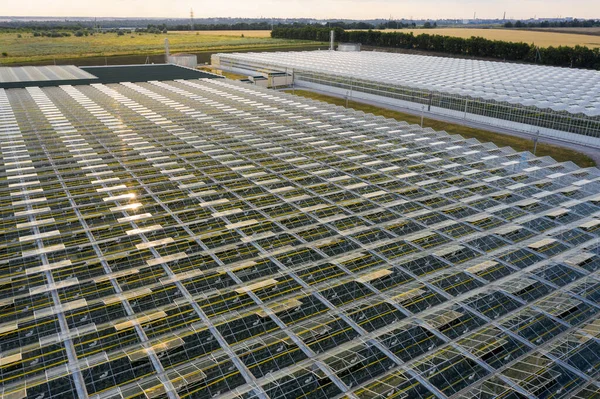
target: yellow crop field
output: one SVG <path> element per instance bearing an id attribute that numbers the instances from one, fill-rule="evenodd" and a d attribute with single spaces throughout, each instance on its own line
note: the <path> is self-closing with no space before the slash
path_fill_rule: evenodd
<path id="1" fill-rule="evenodd" d="M 600 36 L 600 27 L 576 28 L 571 27 L 567 27 L 563 28 L 558 27 L 556 28 L 531 28 L 527 30 L 561 33 L 588 34 L 591 35 Z"/>
<path id="2" fill-rule="evenodd" d="M 513 42 L 520 42 L 533 43 L 541 47 L 557 46 L 561 45 L 566 46 L 573 46 L 577 45 L 586 46 L 592 48 L 600 47 L 600 36 L 549 31 L 514 30 L 510 29 L 442 28 L 435 29 L 402 29 L 397 31 L 406 33 L 412 32 L 416 35 L 425 33 L 430 34 L 452 36 L 466 38 L 477 36 L 492 40 L 499 40 Z M 384 30 L 387 32 L 397 30 Z"/>

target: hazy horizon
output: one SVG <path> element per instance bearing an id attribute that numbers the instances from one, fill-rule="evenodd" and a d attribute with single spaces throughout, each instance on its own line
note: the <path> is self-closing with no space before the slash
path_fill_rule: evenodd
<path id="1" fill-rule="evenodd" d="M 55 0 L 51 2 L 38 0 L 31 0 L 24 3 L 12 2 L 4 5 L 2 12 L 6 17 L 46 17 L 73 18 L 82 17 L 127 18 L 188 18 L 192 7 L 196 18 L 230 17 L 263 18 L 368 19 L 392 18 L 397 19 L 471 19 L 475 15 L 481 19 L 500 19 L 506 11 L 506 18 L 513 19 L 572 17 L 589 19 L 600 17 L 600 1 L 578 0 L 567 2 L 556 0 L 543 1 L 539 0 L 488 0 L 476 2 L 475 0 L 419 0 L 410 0 L 401 2 L 390 0 L 332 0 L 328 1 L 308 0 L 291 0 L 284 3 L 273 0 L 256 0 L 252 2 L 233 0 L 221 3 L 217 2 L 207 5 L 201 2 L 177 0 L 107 0 L 92 3 L 69 0 Z"/>

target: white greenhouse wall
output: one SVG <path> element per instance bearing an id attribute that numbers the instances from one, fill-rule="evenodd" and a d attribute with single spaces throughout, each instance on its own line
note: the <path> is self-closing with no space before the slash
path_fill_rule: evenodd
<path id="1" fill-rule="evenodd" d="M 537 134 L 538 130 L 540 136 L 600 148 L 600 138 L 585 136 L 521 123 L 494 118 L 437 107 L 432 106 L 430 111 L 427 111 L 426 114 L 442 115 L 464 120 L 471 121 L 531 134 Z M 351 99 L 362 99 L 418 111 L 422 109 L 422 104 L 356 91 L 352 91 Z M 346 97 L 348 90 L 332 86 L 314 83 L 296 79 L 294 84 L 299 87 L 303 87 L 328 92 Z"/>

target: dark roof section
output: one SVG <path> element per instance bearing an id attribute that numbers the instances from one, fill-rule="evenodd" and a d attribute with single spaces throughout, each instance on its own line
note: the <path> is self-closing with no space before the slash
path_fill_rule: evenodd
<path id="1" fill-rule="evenodd" d="M 150 64 L 146 65 L 111 66 L 89 67 L 80 67 L 85 71 L 97 76 L 103 84 L 125 82 L 144 82 L 156 80 L 196 79 L 205 78 L 223 78 L 219 76 L 201 71 L 172 64 Z"/>
<path id="2" fill-rule="evenodd" d="M 100 83 L 105 84 L 125 82 L 144 82 L 158 80 L 192 79 L 211 78 L 222 78 L 221 76 L 172 64 L 149 64 L 147 65 L 103 66 L 94 66 L 80 67 L 80 69 L 97 77 L 94 79 L 50 80 L 38 81 L 31 81 L 9 82 L 0 83 L 0 88 L 22 88 L 34 86 L 41 87 L 65 85 L 86 85 L 94 83 Z"/>

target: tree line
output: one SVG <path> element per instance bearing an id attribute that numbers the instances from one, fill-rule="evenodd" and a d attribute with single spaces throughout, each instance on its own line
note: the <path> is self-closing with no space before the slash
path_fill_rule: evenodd
<path id="1" fill-rule="evenodd" d="M 466 56 L 528 62 L 554 66 L 595 69 L 600 70 L 600 48 L 591 49 L 583 46 L 568 47 L 564 46 L 541 48 L 531 44 L 520 42 L 519 43 L 485 39 L 480 37 L 463 38 L 423 33 L 418 35 L 411 33 L 396 32 L 366 31 L 346 31 L 340 28 L 335 28 L 337 41 L 359 43 L 370 46 L 398 48 L 444 53 Z M 305 26 L 300 28 L 286 27 L 275 27 L 270 35 L 274 38 L 295 39 L 328 42 L 331 29 L 322 27 Z"/>
<path id="2" fill-rule="evenodd" d="M 137 23 L 125 21 L 118 25 L 113 21 L 99 23 L 93 22 L 41 22 L 37 23 L 29 22 L 25 23 L 5 22 L 0 22 L 0 32 L 49 32 L 53 31 L 72 32 L 85 29 L 96 30 L 115 30 L 125 26 L 132 27 L 137 32 L 161 33 L 168 31 L 186 31 L 193 30 L 197 31 L 226 30 L 270 30 L 274 27 L 284 28 L 291 27 L 296 28 L 310 26 L 314 27 L 341 28 L 345 30 L 362 30 L 377 29 L 381 30 L 392 29 L 417 28 L 417 24 L 413 22 L 406 22 L 391 20 L 377 24 L 359 21 L 330 21 L 323 25 L 323 23 L 316 23 L 296 22 L 287 24 L 279 22 L 266 21 L 221 23 L 192 23 L 178 19 L 179 23 L 151 23 L 141 26 Z M 438 28 L 437 22 L 427 22 L 419 27 L 426 29 Z"/>
<path id="3" fill-rule="evenodd" d="M 600 27 L 600 20 L 595 20 L 591 19 L 587 20 L 581 20 L 575 19 L 571 21 L 552 21 L 530 22 L 523 22 L 519 20 L 514 22 L 510 21 L 504 23 L 504 28 L 551 28 L 555 27 L 566 28 L 579 28 Z"/>
<path id="4" fill-rule="evenodd" d="M 296 28 L 305 27 L 323 27 L 323 24 L 316 24 L 298 22 L 290 24 L 272 23 L 269 21 L 262 21 L 260 22 L 240 22 L 229 24 L 224 23 L 210 24 L 201 23 L 185 24 L 168 25 L 167 29 L 176 31 L 195 30 L 203 31 L 212 30 L 270 30 L 274 27 L 282 28 L 283 27 L 292 27 Z M 350 22 L 346 21 L 331 21 L 326 24 L 326 28 L 341 28 L 346 30 L 355 29 L 367 30 L 370 29 L 389 29 L 412 28 L 416 27 L 415 23 L 408 24 L 397 21 L 390 21 L 377 25 L 365 22 L 357 21 Z M 426 22 L 423 28 L 433 28 L 437 27 L 437 23 Z"/>
<path id="5" fill-rule="evenodd" d="M 168 28 L 169 30 L 178 31 L 192 30 L 203 31 L 208 31 L 212 30 L 216 31 L 229 30 L 271 30 L 271 22 L 254 22 L 248 23 L 246 22 L 242 22 L 230 24 L 223 23 L 213 24 L 200 24 L 194 23 L 192 27 L 191 23 L 185 24 L 169 25 Z"/>

